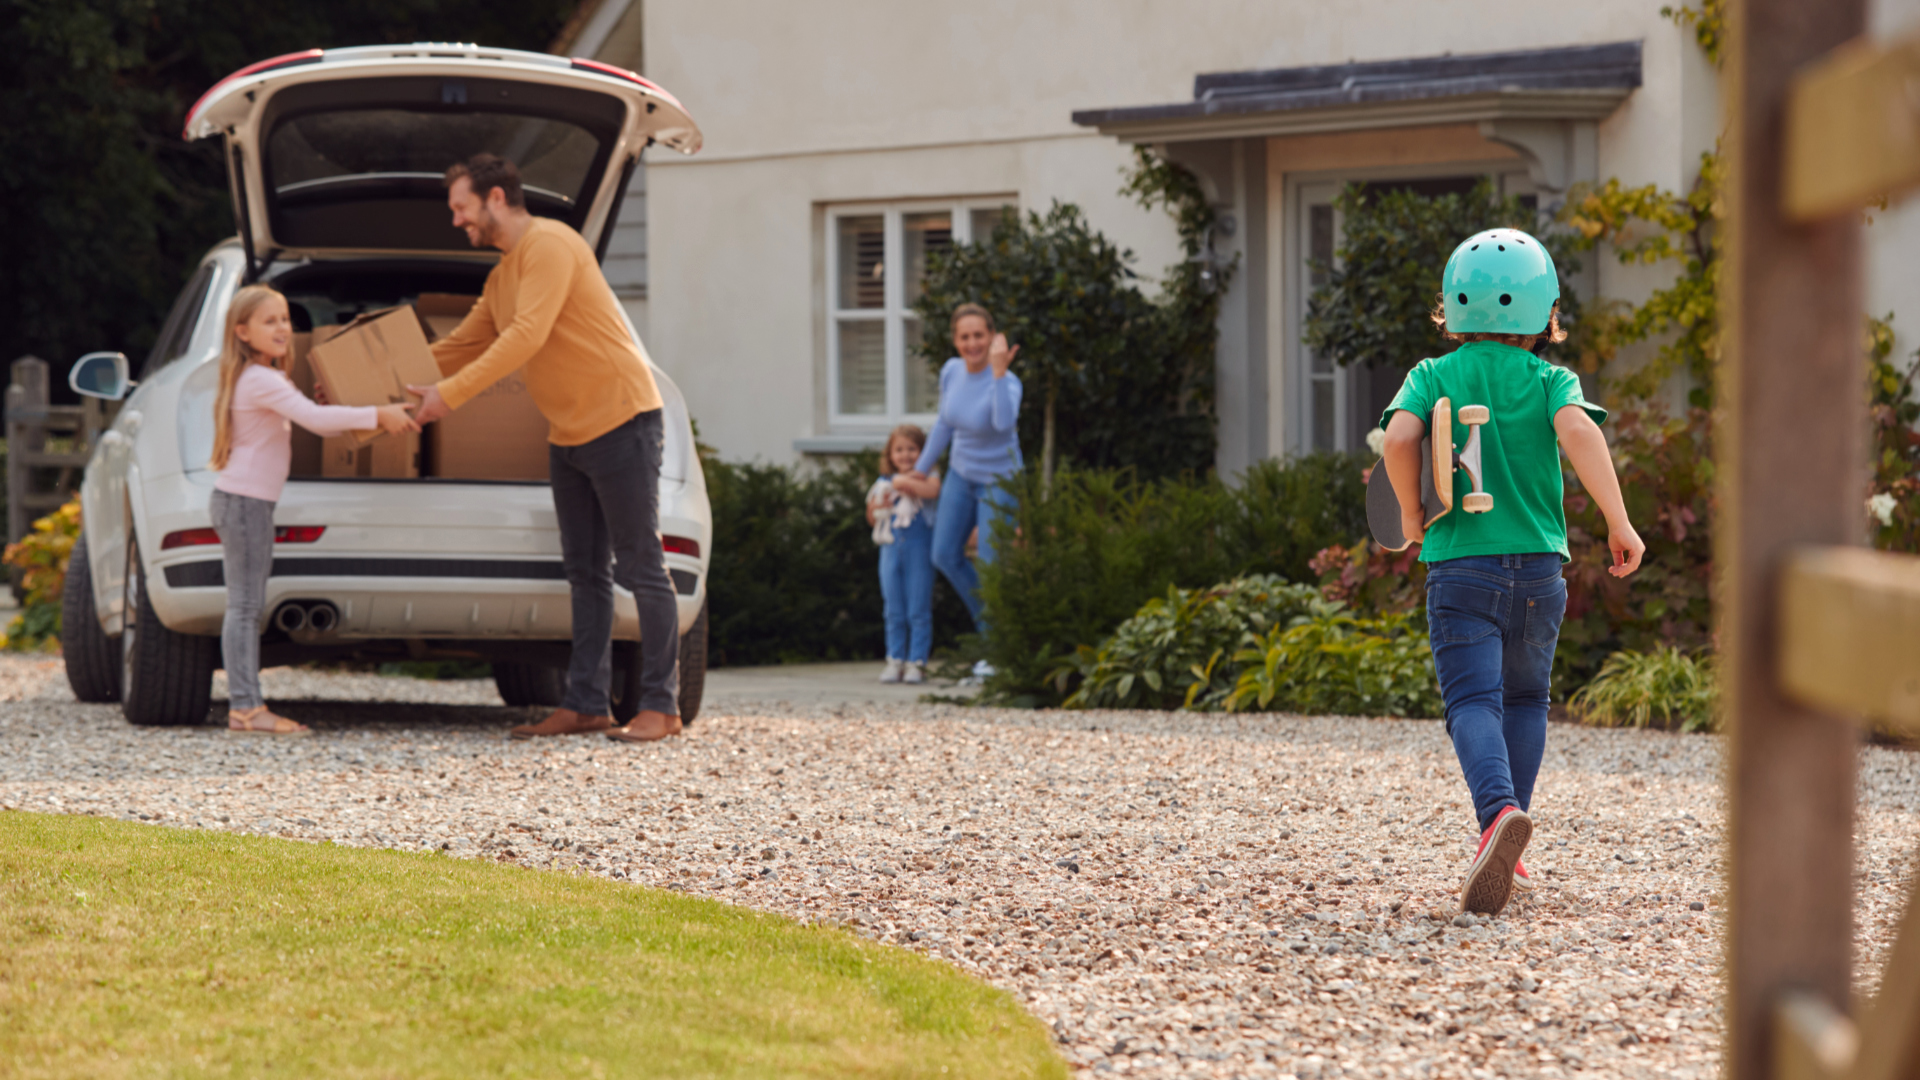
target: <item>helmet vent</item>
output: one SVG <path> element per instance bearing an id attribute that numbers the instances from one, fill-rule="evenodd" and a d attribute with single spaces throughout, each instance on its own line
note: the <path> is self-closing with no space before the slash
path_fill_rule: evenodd
<path id="1" fill-rule="evenodd" d="M 1508 306 L 1512 303 L 1512 298 L 1510 294 L 1503 294 L 1499 297 L 1499 301 L 1502 306 Z"/>
<path id="2" fill-rule="evenodd" d="M 1473 251 L 1477 251 L 1480 244 L 1475 244 L 1468 250 Z"/>
<path id="3" fill-rule="evenodd" d="M 1463 305 L 1469 304 L 1468 295 L 1463 292 L 1458 294 L 1458 302 Z"/>
<path id="4" fill-rule="evenodd" d="M 1498 250 L 1504 252 L 1505 250 L 1505 246 L 1505 244 L 1498 245 Z"/>

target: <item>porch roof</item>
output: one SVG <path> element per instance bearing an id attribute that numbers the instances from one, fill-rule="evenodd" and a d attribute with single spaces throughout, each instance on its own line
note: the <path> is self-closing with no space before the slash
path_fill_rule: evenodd
<path id="1" fill-rule="evenodd" d="M 1197 75 L 1193 100 L 1166 104 L 1075 111 L 1073 122 L 1131 142 L 1173 141 L 1509 119 L 1597 120 L 1611 113 L 1641 82 L 1641 42 L 1631 41 L 1607 44 Z"/>

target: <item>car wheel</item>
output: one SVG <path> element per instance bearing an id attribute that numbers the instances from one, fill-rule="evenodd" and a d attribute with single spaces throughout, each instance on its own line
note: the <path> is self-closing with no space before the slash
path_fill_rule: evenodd
<path id="1" fill-rule="evenodd" d="M 126 577 L 127 617 L 121 638 L 123 714 L 136 725 L 180 725 L 205 723 L 210 708 L 212 676 L 220 661 L 220 644 L 218 638 L 181 634 L 163 626 L 152 607 L 136 543 L 130 538 L 128 567 Z"/>
<path id="2" fill-rule="evenodd" d="M 709 623 L 707 606 L 704 601 L 700 613 L 692 627 L 680 637 L 678 704 L 683 725 L 691 724 L 697 716 L 702 702 L 707 665 L 708 627 Z"/>
<path id="3" fill-rule="evenodd" d="M 491 666 L 496 687 L 505 704 L 512 707 L 533 706 L 558 707 L 564 699 L 567 675 L 566 670 L 545 665 L 511 662 L 496 662 Z"/>
<path id="4" fill-rule="evenodd" d="M 60 640 L 68 682 L 77 699 L 89 703 L 119 702 L 121 695 L 121 667 L 117 641 L 105 635 L 95 611 L 87 538 L 83 532 L 72 547 L 63 588 Z"/>

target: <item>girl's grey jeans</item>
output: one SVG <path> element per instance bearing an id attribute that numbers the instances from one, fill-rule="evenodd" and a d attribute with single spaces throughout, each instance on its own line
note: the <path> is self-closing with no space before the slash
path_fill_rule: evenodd
<path id="1" fill-rule="evenodd" d="M 228 677 L 230 710 L 246 710 L 264 705 L 258 678 L 262 611 L 273 559 L 275 503 L 215 489 L 210 499 L 211 521 L 222 543 L 227 602 L 222 634 L 224 665 Z"/>

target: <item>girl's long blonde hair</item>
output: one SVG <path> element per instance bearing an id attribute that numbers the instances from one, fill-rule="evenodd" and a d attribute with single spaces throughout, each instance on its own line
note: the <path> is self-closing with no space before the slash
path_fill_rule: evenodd
<path id="1" fill-rule="evenodd" d="M 254 362 L 257 354 L 239 338 L 237 331 L 239 326 L 247 322 L 263 302 L 282 295 L 270 286 L 262 284 L 244 286 L 236 294 L 229 308 L 225 321 L 222 349 L 219 360 L 219 387 L 214 408 L 215 435 L 210 467 L 217 471 L 226 467 L 231 453 L 232 419 L 232 404 L 239 377 L 248 365 Z"/>

